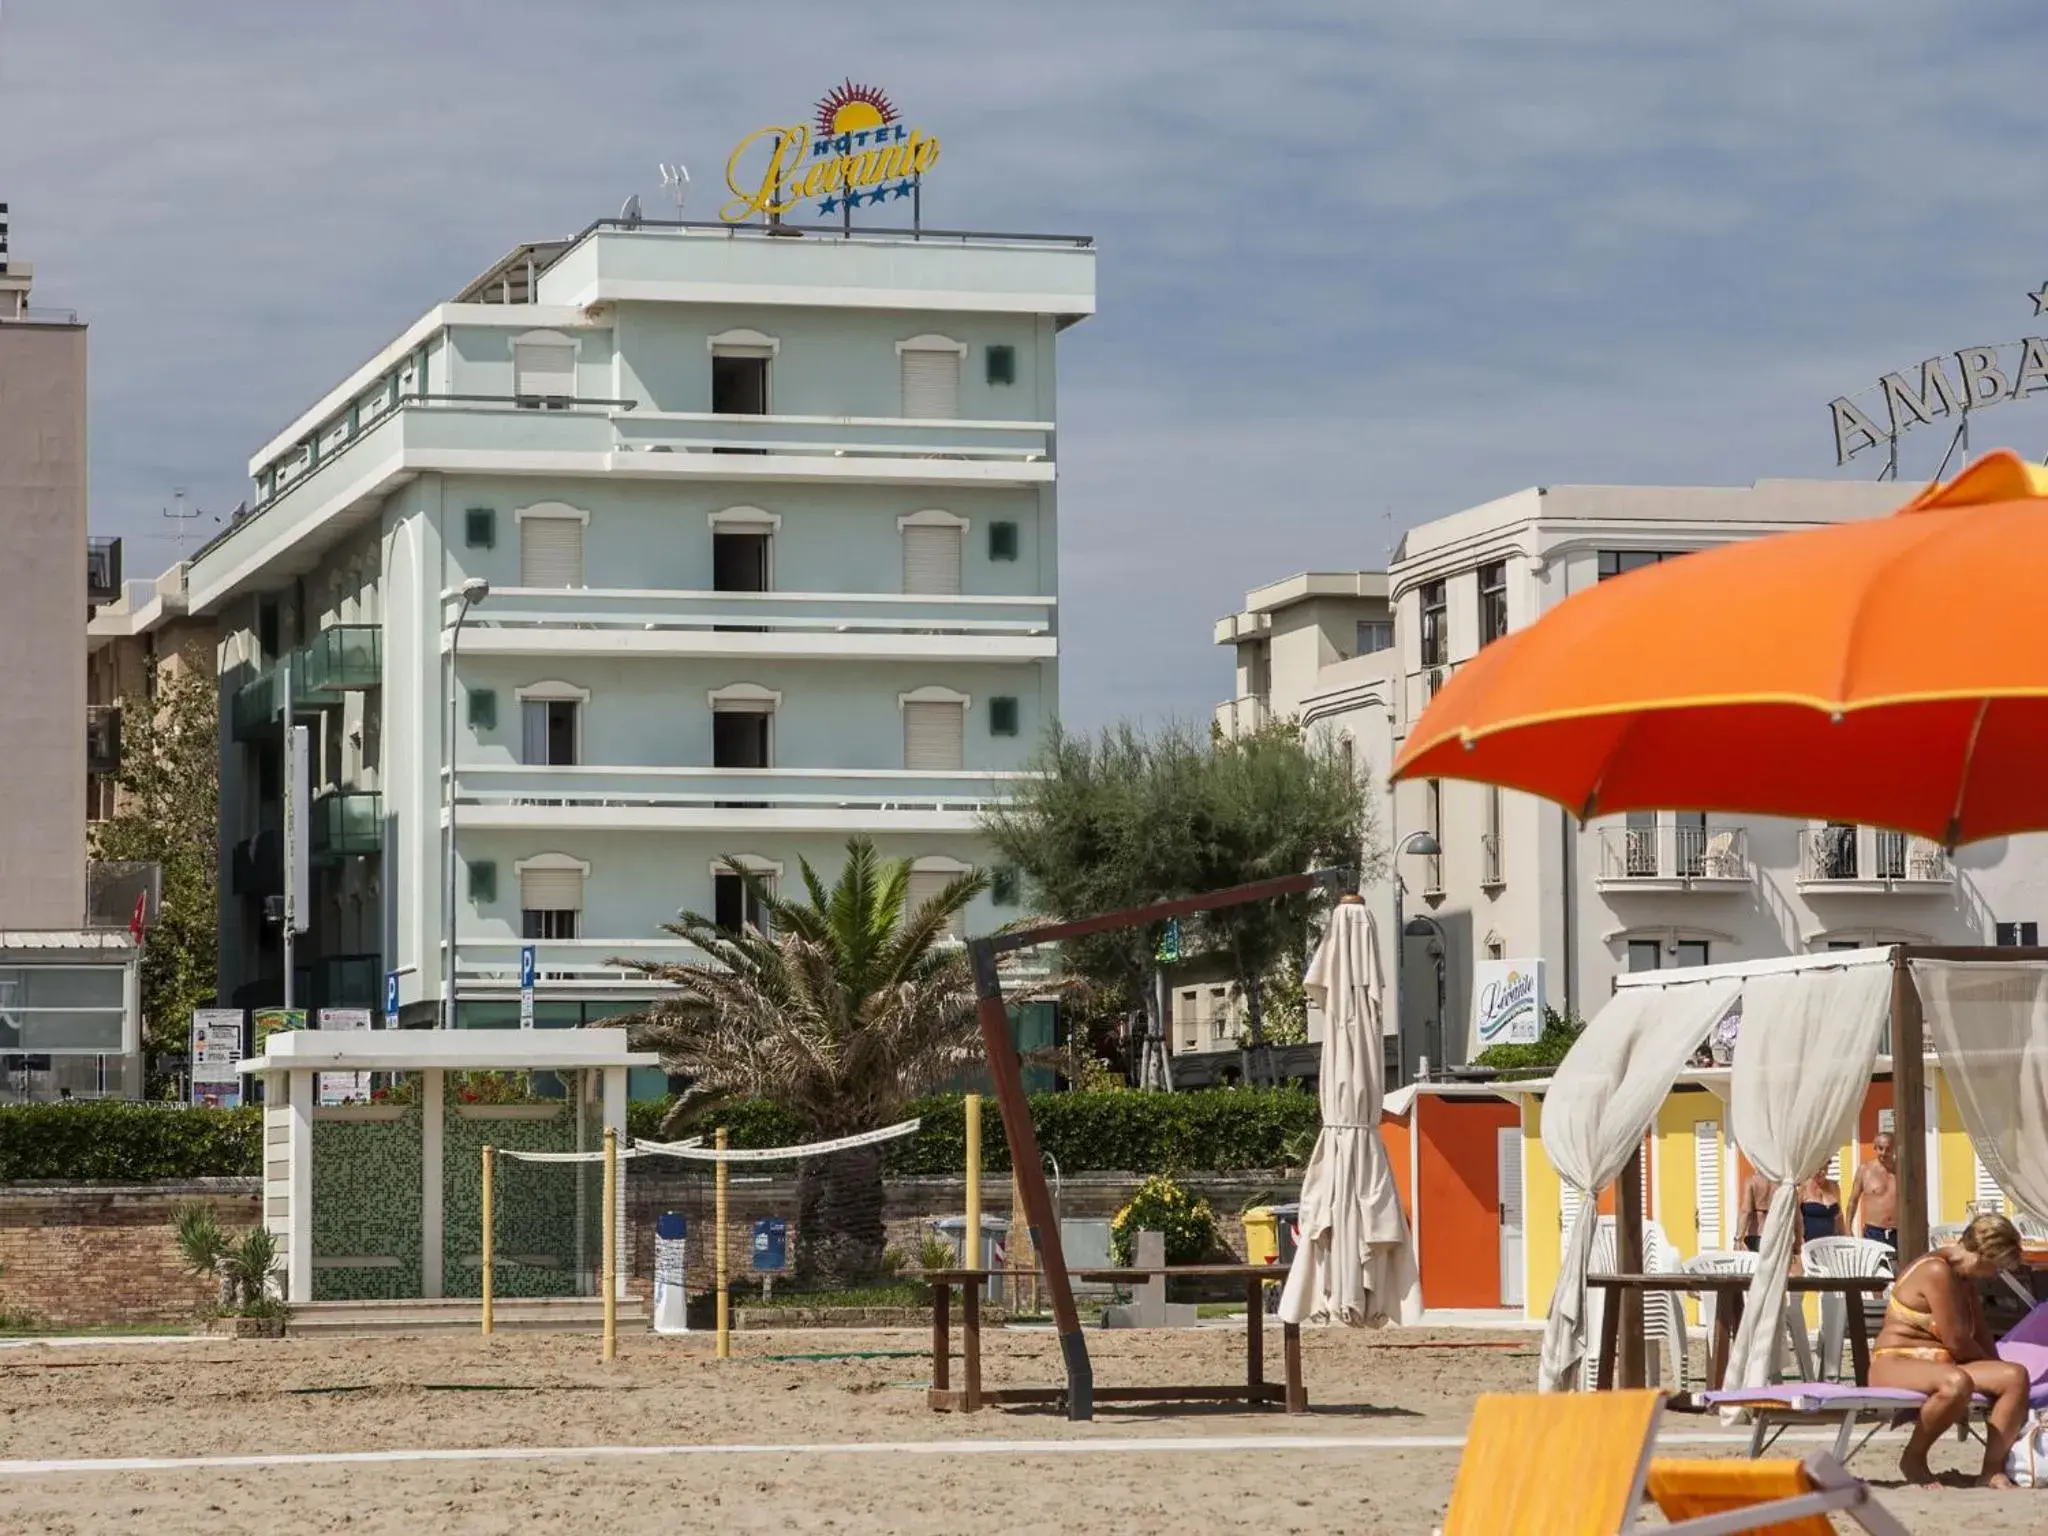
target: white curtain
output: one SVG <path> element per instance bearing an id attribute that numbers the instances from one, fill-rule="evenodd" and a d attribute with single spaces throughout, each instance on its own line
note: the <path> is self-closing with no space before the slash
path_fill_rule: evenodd
<path id="1" fill-rule="evenodd" d="M 1776 1186 L 1761 1234 L 1756 1268 L 1727 1370 L 1727 1387 L 1760 1387 L 1770 1381 L 1785 1334 L 1779 1323 L 1798 1218 L 1798 1184 L 1820 1169 L 1849 1136 L 1865 1096 L 1888 1014 L 1892 971 L 1887 963 L 1754 977 L 1743 985 L 1743 1020 L 1732 1063 L 1730 1121 L 1733 1138 L 1755 1168 Z"/>
<path id="2" fill-rule="evenodd" d="M 1542 1137 L 1547 1156 L 1563 1182 L 1581 1193 L 1580 1211 L 1567 1238 L 1545 1330 L 1539 1373 L 1540 1391 L 1567 1390 L 1588 1348 L 1586 1278 L 1598 1220 L 1596 1192 L 1620 1176 L 1686 1063 L 1739 994 L 1739 982 L 1732 978 L 1663 986 L 1643 985 L 1621 989 L 1590 1023 L 1557 1069 L 1542 1108 Z"/>
<path id="3" fill-rule="evenodd" d="M 2048 1216 L 2048 967 L 2036 962 L 1974 963 L 1914 961 L 1911 968 L 1933 1045 L 1979 1159 L 2008 1196 L 2034 1216 Z"/>

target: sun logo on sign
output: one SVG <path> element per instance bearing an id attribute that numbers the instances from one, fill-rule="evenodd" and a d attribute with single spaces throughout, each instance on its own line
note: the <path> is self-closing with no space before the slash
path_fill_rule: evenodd
<path id="1" fill-rule="evenodd" d="M 831 137 L 874 129 L 895 121 L 898 114 L 885 93 L 874 87 L 854 84 L 848 77 L 841 85 L 832 89 L 818 104 L 815 121 L 820 136 Z"/>

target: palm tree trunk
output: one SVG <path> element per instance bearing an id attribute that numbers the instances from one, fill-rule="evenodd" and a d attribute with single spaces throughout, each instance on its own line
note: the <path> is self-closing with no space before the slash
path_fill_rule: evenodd
<path id="1" fill-rule="evenodd" d="M 885 1245 L 882 1149 L 863 1147 L 806 1159 L 800 1166 L 798 1181 L 798 1226 L 795 1260 L 795 1283 L 802 1289 L 842 1287 L 870 1280 L 879 1273 Z"/>

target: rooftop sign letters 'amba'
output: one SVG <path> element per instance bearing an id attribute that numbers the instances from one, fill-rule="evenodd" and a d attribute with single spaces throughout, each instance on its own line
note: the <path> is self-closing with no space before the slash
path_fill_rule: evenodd
<path id="1" fill-rule="evenodd" d="M 761 215 L 780 216 L 813 199 L 819 215 L 832 215 L 889 199 L 912 200 L 919 178 L 938 162 L 940 140 L 904 125 L 892 103 L 880 90 L 848 81 L 819 101 L 813 124 L 762 127 L 742 140 L 729 157 L 726 176 L 734 198 L 721 210 L 722 221 L 736 223 Z"/>
<path id="2" fill-rule="evenodd" d="M 1886 374 L 1875 386 L 1832 401 L 1830 407 L 1838 464 L 1844 464 L 1863 450 L 1888 444 L 1895 454 L 1898 437 L 1914 426 L 1931 423 L 1937 417 L 1962 416 L 1991 405 L 2024 398 L 2048 388 L 2048 338 L 2028 337 L 2013 343 L 1969 347 L 1930 358 L 1912 368 Z M 2036 316 L 2048 312 L 2048 283 L 2031 295 Z"/>

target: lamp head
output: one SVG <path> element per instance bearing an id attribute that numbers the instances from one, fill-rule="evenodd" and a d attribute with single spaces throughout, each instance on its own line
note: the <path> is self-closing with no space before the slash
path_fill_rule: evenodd
<path id="1" fill-rule="evenodd" d="M 1425 830 L 1414 833 L 1404 840 L 1401 851 L 1427 857 L 1438 856 L 1442 851 L 1441 846 L 1433 834 Z"/>
<path id="2" fill-rule="evenodd" d="M 465 603 L 473 605 L 479 603 L 488 597 L 491 589 L 488 581 L 480 577 L 473 577 L 464 581 L 460 590 Z"/>
<path id="3" fill-rule="evenodd" d="M 1408 919 L 1404 926 L 1404 936 L 1408 938 L 1434 938 L 1439 932 L 1438 925 L 1428 917 L 1418 915 Z"/>

